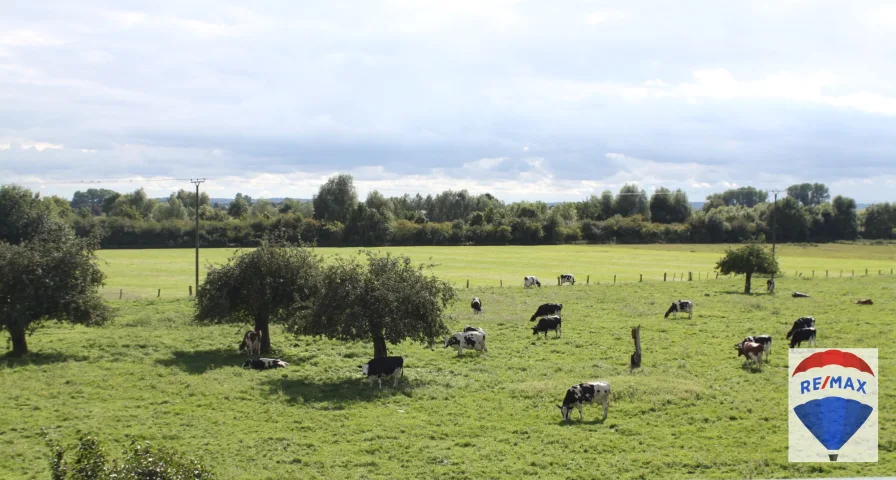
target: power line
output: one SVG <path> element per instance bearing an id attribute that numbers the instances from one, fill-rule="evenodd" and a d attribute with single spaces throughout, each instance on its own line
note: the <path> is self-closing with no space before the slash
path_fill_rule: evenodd
<path id="1" fill-rule="evenodd" d="M 185 178 L 153 178 L 149 179 L 109 179 L 87 180 L 72 180 L 64 181 L 60 180 L 42 181 L 38 179 L 34 181 L 28 181 L 28 183 L 38 183 L 42 185 L 58 185 L 81 184 L 95 184 L 118 183 L 133 183 L 156 182 L 189 182 L 193 179 Z"/>

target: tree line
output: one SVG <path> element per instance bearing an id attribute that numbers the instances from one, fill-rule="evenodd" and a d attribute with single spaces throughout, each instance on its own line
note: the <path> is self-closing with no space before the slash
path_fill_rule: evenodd
<path id="1" fill-rule="evenodd" d="M 805 183 L 788 187 L 786 196 L 773 203 L 767 191 L 749 187 L 729 190 L 708 196 L 702 209 L 693 210 L 685 192 L 659 188 L 650 195 L 635 185 L 625 184 L 616 194 L 606 191 L 582 200 L 549 205 L 541 201 L 505 203 L 489 193 L 474 195 L 465 190 L 448 190 L 436 195 L 387 197 L 375 190 L 360 200 L 350 175 L 336 175 L 323 184 L 311 201 L 288 199 L 275 203 L 264 199 L 255 200 L 239 192 L 228 205 L 212 204 L 206 192 L 199 195 L 200 241 L 203 246 L 255 246 L 267 233 L 286 229 L 290 240 L 325 246 L 553 244 L 576 243 L 737 243 L 747 241 L 770 241 L 773 229 L 777 242 L 820 242 L 863 239 L 896 239 L 896 203 L 878 203 L 858 213 L 855 200 L 840 195 L 832 198 L 826 185 Z M 102 248 L 127 248 L 190 247 L 195 241 L 196 194 L 182 189 L 161 201 L 149 198 L 142 188 L 127 194 L 99 188 L 76 192 L 71 201 L 55 196 L 41 200 L 68 222 L 82 238 L 98 233 Z M 8 216 L 15 214 L 17 198 L 33 194 L 25 188 L 9 185 L 0 190 L 0 236 L 4 235 Z"/>

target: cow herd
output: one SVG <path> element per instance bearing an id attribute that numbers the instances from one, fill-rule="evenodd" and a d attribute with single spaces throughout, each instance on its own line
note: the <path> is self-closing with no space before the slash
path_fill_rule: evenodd
<path id="1" fill-rule="evenodd" d="M 605 381 L 578 383 L 568 389 L 561 405 L 557 405 L 564 421 L 569 420 L 570 413 L 574 408 L 578 409 L 580 420 L 583 420 L 582 405 L 598 403 L 603 406 L 603 420 L 607 417 L 609 403 L 610 385 Z M 392 378 L 396 388 L 403 375 L 404 359 L 400 356 L 388 356 L 372 359 L 359 367 L 370 383 L 376 381 L 382 389 L 382 378 Z M 549 331 L 554 331 L 557 339 L 561 337 L 563 304 L 559 303 L 546 303 L 539 306 L 528 321 L 537 323 L 532 327 L 533 335 L 544 333 L 546 339 Z M 250 359 L 259 354 L 261 346 L 261 331 L 247 331 L 239 345 L 239 351 L 250 356 L 242 366 L 259 370 L 287 367 L 288 363 L 278 359 L 261 358 Z M 771 335 L 755 335 L 746 337 L 734 346 L 739 356 L 745 356 L 744 366 L 753 363 L 761 369 L 762 360 L 767 361 L 771 352 L 772 340 Z M 456 347 L 458 357 L 462 355 L 464 350 L 474 350 L 480 354 L 488 351 L 486 344 L 486 332 L 480 328 L 468 325 L 462 331 L 455 333 L 445 339 L 443 348 Z M 786 336 L 792 349 L 806 341 L 814 347 L 816 334 L 814 317 L 800 317 L 793 324 Z M 694 303 L 689 300 L 675 300 L 671 304 L 663 316 L 677 318 L 678 313 L 688 314 L 688 318 L 693 318 Z M 540 281 L 534 276 L 525 276 L 524 288 L 541 287 Z M 470 303 L 474 315 L 482 313 L 482 300 L 476 296 Z M 560 284 L 575 285 L 575 277 L 571 274 L 561 274 Z M 774 280 L 770 279 L 767 283 L 768 292 L 773 292 L 775 287 Z"/>

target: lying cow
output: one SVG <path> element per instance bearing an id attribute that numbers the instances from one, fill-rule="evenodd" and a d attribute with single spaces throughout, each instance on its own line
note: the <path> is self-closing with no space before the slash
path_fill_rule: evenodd
<path id="1" fill-rule="evenodd" d="M 481 302 L 479 298 L 475 297 L 472 301 L 471 303 L 471 307 L 474 311 L 476 313 L 481 313 Z"/>
<path id="2" fill-rule="evenodd" d="M 562 284 L 567 283 L 573 285 L 575 284 L 575 280 L 574 275 L 570 274 L 561 274 L 560 277 L 560 285 L 564 285 Z"/>
<path id="3" fill-rule="evenodd" d="M 375 378 L 379 384 L 379 388 L 382 388 L 382 377 L 392 377 L 394 380 L 393 387 L 397 387 L 399 380 L 403 374 L 403 357 L 399 356 L 385 357 L 375 358 L 364 364 L 358 366 L 362 369 L 362 374 L 366 375 L 371 386 Z"/>
<path id="4" fill-rule="evenodd" d="M 540 318 L 536 326 L 532 328 L 534 336 L 544 331 L 545 339 L 547 338 L 547 333 L 549 330 L 553 330 L 557 333 L 556 337 L 559 338 L 561 334 L 561 325 L 562 321 L 560 316 L 547 316 Z"/>
<path id="5" fill-rule="evenodd" d="M 482 354 L 483 351 L 488 352 L 487 348 L 485 344 L 485 334 L 479 331 L 469 331 L 465 332 L 458 332 L 447 338 L 445 341 L 444 347 L 455 346 L 457 347 L 458 356 L 461 356 L 463 349 L 473 349 Z"/>
<path id="6" fill-rule="evenodd" d="M 751 336 L 745 337 L 742 343 L 758 343 L 762 345 L 766 360 L 770 354 L 772 343 L 772 337 L 769 335 L 758 335 L 756 336 Z"/>
<path id="7" fill-rule="evenodd" d="M 812 328 L 804 328 L 794 331 L 791 338 L 790 344 L 790 348 L 799 347 L 803 341 L 808 342 L 809 345 L 814 346 L 816 345 L 816 330 L 813 326 Z"/>
<path id="8" fill-rule="evenodd" d="M 674 318 L 677 318 L 677 313 L 687 313 L 691 319 L 692 317 L 692 313 L 693 305 L 691 301 L 687 300 L 681 300 L 677 301 L 674 301 L 669 308 L 665 313 L 664 318 L 666 318 L 672 313 Z"/>
<path id="9" fill-rule="evenodd" d="M 468 325 L 464 328 L 463 332 L 476 332 L 481 333 L 485 338 L 486 334 L 481 328 L 479 328 Z"/>
<path id="10" fill-rule="evenodd" d="M 249 358 L 260 354 L 261 344 L 261 332 L 257 331 L 247 331 L 244 335 L 242 342 L 239 345 L 238 351 L 241 353 L 246 353 Z"/>
<path id="11" fill-rule="evenodd" d="M 814 317 L 799 317 L 793 324 L 791 328 L 788 332 L 786 336 L 787 339 L 790 339 L 794 332 L 800 329 L 806 328 L 815 327 L 815 321 Z"/>
<path id="12" fill-rule="evenodd" d="M 524 288 L 528 288 L 534 285 L 540 288 L 541 284 L 535 276 L 528 276 L 524 277 Z"/>
<path id="13" fill-rule="evenodd" d="M 537 317 L 549 315 L 559 315 L 562 310 L 562 304 L 556 303 L 546 303 L 539 306 L 536 312 L 530 317 L 530 322 L 535 321 Z"/>
<path id="14" fill-rule="evenodd" d="M 767 280 L 767 289 L 768 293 L 774 293 L 775 286 L 775 282 L 774 279 L 769 278 L 771 279 Z"/>
<path id="15" fill-rule="evenodd" d="M 591 404 L 599 402 L 603 405 L 603 421 L 607 418 L 608 412 L 610 389 L 609 383 L 604 381 L 577 384 L 568 389 L 562 404 L 557 406 L 560 408 L 563 420 L 569 421 L 569 414 L 574 406 L 577 408 L 580 414 L 580 421 L 583 420 L 582 404 Z"/>
<path id="16" fill-rule="evenodd" d="M 865 305 L 873 305 L 873 301 L 870 299 L 862 299 L 864 300 L 859 300 L 855 302 L 856 304 Z"/>
<path id="17" fill-rule="evenodd" d="M 808 298 L 809 296 L 809 295 L 804 293 L 798 292 L 793 292 L 792 295 L 793 298 Z"/>
<path id="18" fill-rule="evenodd" d="M 742 355 L 746 357 L 747 363 L 752 362 L 758 366 L 761 371 L 761 365 L 764 349 L 763 345 L 755 342 L 743 342 L 735 344 L 735 348 L 738 352 L 738 358 Z"/>
<path id="19" fill-rule="evenodd" d="M 242 368 L 251 368 L 257 370 L 262 370 L 278 368 L 283 368 L 289 366 L 289 363 L 283 361 L 279 359 L 262 358 L 258 359 L 254 359 L 245 361 Z"/>

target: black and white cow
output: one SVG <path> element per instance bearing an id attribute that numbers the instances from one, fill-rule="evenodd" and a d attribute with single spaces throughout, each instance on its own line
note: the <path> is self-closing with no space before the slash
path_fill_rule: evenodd
<path id="1" fill-rule="evenodd" d="M 808 294 L 799 292 L 793 292 L 792 295 L 793 298 L 808 298 L 809 296 Z"/>
<path id="2" fill-rule="evenodd" d="M 562 404 L 557 406 L 560 408 L 563 420 L 568 421 L 571 410 L 576 407 L 580 414 L 580 422 L 583 418 L 582 408 L 583 404 L 601 403 L 603 407 L 603 421 L 607 418 L 608 412 L 610 389 L 609 383 L 604 381 L 577 384 L 568 389 Z"/>
<path id="3" fill-rule="evenodd" d="M 249 358 L 260 354 L 261 344 L 261 332 L 257 331 L 247 331 L 244 335 L 242 342 L 239 345 L 238 351 L 241 353 L 246 353 Z"/>
<path id="4" fill-rule="evenodd" d="M 555 316 L 547 316 L 540 318 L 536 326 L 532 328 L 534 336 L 544 331 L 546 340 L 548 331 L 553 330 L 556 332 L 558 338 L 560 337 L 561 333 L 562 320 L 560 316 L 553 315 Z"/>
<path id="5" fill-rule="evenodd" d="M 790 339 L 790 348 L 799 347 L 802 342 L 808 342 L 808 344 L 812 346 L 816 346 L 816 330 L 813 326 L 809 328 L 804 328 L 794 331 Z"/>
<path id="6" fill-rule="evenodd" d="M 573 285 L 575 284 L 575 280 L 574 275 L 570 274 L 561 274 L 560 277 L 560 285 L 564 285 L 562 284 L 567 283 Z"/>
<path id="7" fill-rule="evenodd" d="M 474 298 L 471 302 L 471 307 L 474 311 L 474 313 L 481 313 L 481 302 L 479 298 L 478 297 L 474 297 Z"/>
<path id="8" fill-rule="evenodd" d="M 692 318 L 693 303 L 689 300 L 681 300 L 672 302 L 671 306 L 665 313 L 664 318 L 667 318 L 671 313 L 676 319 L 679 312 L 686 313 Z"/>
<path id="9" fill-rule="evenodd" d="M 371 386 L 375 378 L 379 384 L 379 388 L 382 388 L 382 377 L 392 377 L 394 381 L 393 387 L 397 387 L 399 380 L 403 374 L 403 357 L 398 356 L 385 357 L 375 358 L 364 364 L 358 366 L 362 369 L 362 374 L 366 375 Z"/>
<path id="10" fill-rule="evenodd" d="M 767 292 L 770 293 L 774 293 L 775 285 L 775 280 L 770 278 L 767 282 Z"/>
<path id="11" fill-rule="evenodd" d="M 524 288 L 528 288 L 534 285 L 540 288 L 541 284 L 537 278 L 538 277 L 532 276 L 528 276 L 524 277 Z"/>
<path id="12" fill-rule="evenodd" d="M 559 315 L 562 310 L 562 304 L 556 303 L 547 303 L 539 306 L 536 312 L 530 317 L 530 322 L 535 321 L 537 317 L 548 315 Z"/>
<path id="13" fill-rule="evenodd" d="M 815 321 L 814 317 L 799 317 L 793 324 L 791 328 L 788 332 L 786 336 L 787 339 L 790 339 L 794 332 L 800 329 L 806 328 L 810 328 L 815 327 Z"/>
<path id="14" fill-rule="evenodd" d="M 461 356 L 463 349 L 473 349 L 482 354 L 483 351 L 487 352 L 488 350 L 485 344 L 485 334 L 479 331 L 470 331 L 466 332 L 459 332 L 454 334 L 446 339 L 444 347 L 455 346 L 457 347 L 458 356 Z"/>
<path id="15" fill-rule="evenodd" d="M 257 370 L 262 370 L 278 368 L 283 368 L 289 366 L 289 363 L 283 361 L 279 359 L 262 358 L 258 359 L 254 359 L 245 361 L 242 368 L 251 368 Z"/>
<path id="16" fill-rule="evenodd" d="M 745 337 L 742 343 L 749 343 L 749 342 L 761 344 L 763 347 L 763 352 L 765 356 L 766 360 L 770 354 L 772 343 L 772 337 L 769 335 L 757 335 L 755 336 L 751 336 Z"/>
<path id="17" fill-rule="evenodd" d="M 756 364 L 761 371 L 761 364 L 764 350 L 764 346 L 761 344 L 753 342 L 742 342 L 738 344 L 735 344 L 735 348 L 738 352 L 738 356 L 743 355 L 746 359 L 745 365 L 750 362 Z"/>
<path id="18" fill-rule="evenodd" d="M 481 328 L 479 328 L 468 325 L 464 328 L 463 332 L 476 332 L 481 333 L 485 338 L 486 334 Z"/>

